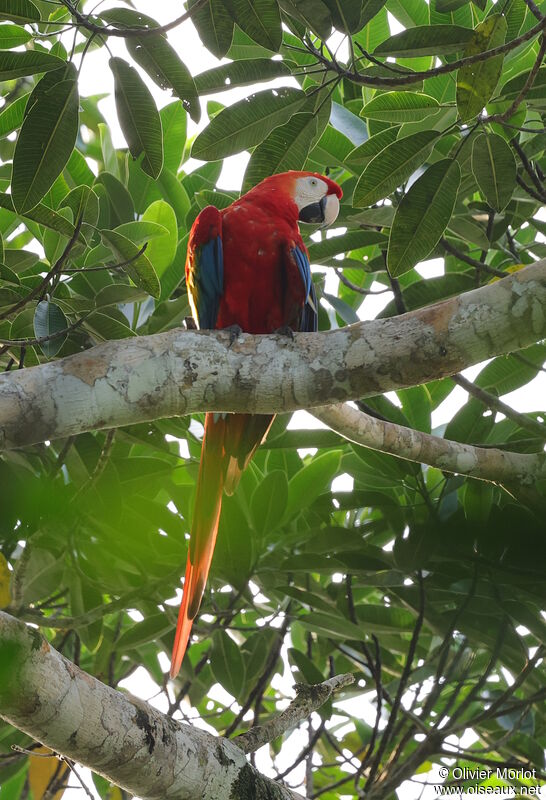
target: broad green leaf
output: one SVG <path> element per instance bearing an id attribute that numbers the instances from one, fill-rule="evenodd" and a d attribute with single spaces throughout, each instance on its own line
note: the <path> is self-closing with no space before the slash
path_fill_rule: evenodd
<path id="1" fill-rule="evenodd" d="M 493 133 L 479 135 L 474 141 L 472 151 L 472 170 L 481 191 L 488 202 L 496 211 L 502 211 L 508 204 L 516 187 L 517 166 L 511 148 L 501 136 Z"/>
<path id="2" fill-rule="evenodd" d="M 176 253 L 178 241 L 177 219 L 175 213 L 170 205 L 163 200 L 157 200 L 148 207 L 142 216 L 142 222 L 150 221 L 162 226 L 167 230 L 165 234 L 150 241 L 145 254 L 153 266 L 156 274 L 160 278 L 173 261 Z"/>
<path id="3" fill-rule="evenodd" d="M 226 5 L 235 21 L 243 31 L 254 41 L 266 48 L 275 52 L 279 49 L 282 40 L 281 19 L 277 0 L 226 0 Z"/>
<path id="4" fill-rule="evenodd" d="M 21 213 L 32 209 L 42 199 L 64 167 L 73 150 L 78 129 L 78 109 L 79 105 L 77 83 L 72 80 L 63 80 L 44 93 L 38 95 L 36 101 L 27 112 L 19 134 L 15 150 L 13 165 L 12 194 L 14 206 Z"/>
<path id="5" fill-rule="evenodd" d="M 124 223 L 120 225 L 116 228 L 116 232 L 125 236 L 138 245 L 145 243 L 155 238 L 164 236 L 169 232 L 165 226 L 154 221 L 146 221 L 142 219 L 141 220 Z"/>
<path id="6" fill-rule="evenodd" d="M 377 95 L 368 103 L 364 107 L 359 115 L 364 118 L 388 122 L 409 122 L 422 120 L 438 111 L 440 105 L 436 99 L 426 94 L 405 91 L 393 91 Z"/>
<path id="7" fill-rule="evenodd" d="M 489 250 L 490 243 L 483 228 L 466 215 L 460 216 L 453 216 L 448 226 L 448 230 L 453 233 L 465 242 L 475 244 L 483 250 Z"/>
<path id="8" fill-rule="evenodd" d="M 140 622 L 136 623 L 122 634 L 116 643 L 122 652 L 138 647 L 148 642 L 156 641 L 163 635 L 172 629 L 172 624 L 165 614 L 162 612 L 148 616 Z"/>
<path id="9" fill-rule="evenodd" d="M 457 77 L 457 106 L 460 118 L 464 121 L 474 118 L 480 113 L 493 94 L 501 74 L 504 55 L 500 54 L 483 61 L 472 63 L 459 69 Z M 475 28 L 474 34 L 465 49 L 463 57 L 472 56 L 494 48 L 504 43 L 507 29 L 506 19 L 500 14 L 493 14 L 487 18 Z"/>
<path id="10" fill-rule="evenodd" d="M 48 300 L 43 300 L 38 303 L 35 310 L 34 319 L 34 330 L 37 340 L 46 337 L 53 336 L 53 338 L 39 343 L 40 348 L 47 357 L 54 357 L 67 339 L 67 333 L 62 333 L 68 328 L 68 322 L 63 312 L 57 304 Z"/>
<path id="11" fill-rule="evenodd" d="M 0 49 L 10 49 L 24 44 L 32 38 L 30 33 L 23 28 L 17 25 L 0 25 Z"/>
<path id="12" fill-rule="evenodd" d="M 96 311 L 88 315 L 82 325 L 84 329 L 90 332 L 93 337 L 99 341 L 115 340 L 132 337 L 138 335 L 129 327 L 128 323 L 123 323 L 117 318 L 108 313 L 108 309 L 103 313 L 100 311 Z"/>
<path id="13" fill-rule="evenodd" d="M 8 566 L 8 563 L 4 555 L 0 553 L 0 609 L 6 608 L 10 604 L 11 600 L 10 583 L 11 585 L 11 572 Z"/>
<path id="14" fill-rule="evenodd" d="M 193 77 L 174 49 L 161 34 L 138 37 L 131 37 L 126 40 L 128 50 L 134 59 L 162 89 L 171 89 L 182 102 L 184 108 L 195 122 L 200 121 L 201 109 Z"/>
<path id="15" fill-rule="evenodd" d="M 0 19 L 5 19 L 23 23 L 32 22 L 36 22 L 40 20 L 40 12 L 34 3 L 29 0 L 0 0 Z"/>
<path id="16" fill-rule="evenodd" d="M 311 113 L 296 113 L 285 124 L 274 129 L 264 141 L 256 147 L 246 168 L 242 191 L 247 191 L 269 175 L 290 170 L 299 170 L 303 168 L 313 140 L 317 132 L 317 116 Z"/>
<path id="17" fill-rule="evenodd" d="M 280 88 L 261 92 L 250 96 L 226 108 L 213 118 L 205 130 L 200 133 L 195 140 L 192 149 L 192 156 L 201 160 L 214 161 L 244 150 L 263 141 L 274 128 L 285 123 L 306 101 L 306 95 L 301 91 L 291 88 Z"/>
<path id="18" fill-rule="evenodd" d="M 366 630 L 364 626 L 362 628 L 341 616 L 341 614 L 336 615 L 323 612 L 311 612 L 311 613 L 300 616 L 298 620 L 303 626 L 322 635 L 326 635 L 335 639 L 360 641 L 365 638 Z"/>
<path id="19" fill-rule="evenodd" d="M 328 490 L 331 482 L 337 473 L 342 451 L 334 450 L 315 456 L 310 463 L 303 466 L 289 482 L 288 489 L 288 500 L 284 519 L 289 520 L 303 509 L 309 507 L 319 495 Z"/>
<path id="20" fill-rule="evenodd" d="M 436 10 L 440 13 L 445 13 L 453 11 L 462 6 L 468 1 L 466 0 L 436 0 Z"/>
<path id="21" fill-rule="evenodd" d="M 137 71 L 121 58 L 112 57 L 109 62 L 115 81 L 115 98 L 119 122 L 133 158 L 144 154 L 141 165 L 143 170 L 153 178 L 157 178 L 163 166 L 163 146 L 161 120 L 151 93 Z"/>
<path id="22" fill-rule="evenodd" d="M 392 36 L 375 48 L 374 54 L 383 56 L 418 57 L 430 55 L 444 55 L 458 52 L 464 50 L 467 44 L 473 35 L 473 30 L 455 25 L 426 25 L 410 28 Z"/>
<path id="23" fill-rule="evenodd" d="M 110 284 L 101 288 L 95 297 L 95 307 L 102 308 L 111 305 L 126 303 L 138 302 L 147 299 L 147 293 L 134 286 L 123 284 Z"/>
<path id="24" fill-rule="evenodd" d="M 119 179 L 119 166 L 116 151 L 113 145 L 110 128 L 104 123 L 99 123 L 98 127 L 102 157 L 104 165 L 104 169 Z"/>
<path id="25" fill-rule="evenodd" d="M 182 159 L 186 142 L 187 117 L 181 102 L 176 100 L 160 109 L 160 115 L 162 127 L 164 159 L 164 168 L 176 174 L 180 166 Z"/>
<path id="26" fill-rule="evenodd" d="M 430 167 L 412 186 L 398 206 L 391 229 L 387 255 L 387 265 L 392 275 L 396 277 L 408 271 L 429 254 L 441 237 L 450 220 L 457 196 L 461 175 L 458 162 L 447 159 L 443 159 Z"/>
<path id="27" fill-rule="evenodd" d="M 256 488 L 253 494 L 250 507 L 251 515 L 254 527 L 258 532 L 264 535 L 275 529 L 283 517 L 288 498 L 288 484 L 286 474 L 281 470 L 274 470 L 265 476 L 263 480 Z"/>
<path id="28" fill-rule="evenodd" d="M 133 281 L 136 286 L 143 289 L 154 297 L 159 297 L 160 291 L 159 281 L 152 265 L 144 253 L 140 253 L 141 249 L 129 239 L 115 231 L 105 230 L 101 232 L 102 240 L 112 251 L 120 263 L 124 264 L 123 269 Z"/>
<path id="29" fill-rule="evenodd" d="M 371 20 L 378 15 L 381 10 L 386 4 L 386 0 L 361 0 L 361 11 L 359 24 L 359 28 L 361 29 L 368 25 Z"/>
<path id="30" fill-rule="evenodd" d="M 290 648 L 288 651 L 289 660 L 295 664 L 299 670 L 303 678 L 303 682 L 311 685 L 320 683 L 324 681 L 324 676 L 316 664 L 303 653 L 295 648 Z"/>
<path id="31" fill-rule="evenodd" d="M 5 81 L 61 68 L 67 64 L 63 60 L 53 55 L 33 50 L 28 50 L 23 52 L 0 52 L 0 81 Z"/>
<path id="32" fill-rule="evenodd" d="M 59 214 L 41 203 L 21 215 L 63 235 L 70 238 L 74 232 L 74 227 L 69 221 Z M 0 193 L 0 207 L 16 214 L 11 196 L 5 193 Z"/>
<path id="33" fill-rule="evenodd" d="M 234 23 L 224 0 L 211 0 L 192 12 L 192 20 L 205 47 L 219 59 L 223 58 L 227 53 L 231 44 L 234 28 Z M 191 10 L 198 0 L 189 0 L 187 7 Z"/>
<path id="34" fill-rule="evenodd" d="M 25 110 L 30 93 L 26 93 L 12 102 L 0 112 L 0 137 L 7 136 L 19 128 L 23 122 Z"/>
<path id="35" fill-rule="evenodd" d="M 531 87 L 527 91 L 525 95 L 526 102 L 535 100 L 544 102 L 546 95 L 546 67 L 541 67 L 536 76 Z M 506 100 L 515 100 L 519 95 L 529 77 L 529 70 L 513 78 L 503 85 L 500 94 Z"/>
<path id="36" fill-rule="evenodd" d="M 265 80 L 271 80 L 275 78 L 291 75 L 288 65 L 282 61 L 263 58 L 257 59 L 243 59 L 225 64 L 198 74 L 194 77 L 195 85 L 200 96 L 219 92 L 231 89 L 236 86 L 243 86 L 253 84 Z"/>
<path id="37" fill-rule="evenodd" d="M 178 226 L 183 227 L 185 223 L 186 216 L 191 207 L 191 203 L 188 195 L 183 185 L 173 173 L 164 168 L 161 173 L 158 179 L 158 183 L 165 197 L 174 210 L 177 220 Z"/>
<path id="38" fill-rule="evenodd" d="M 385 236 L 377 231 L 349 231 L 339 236 L 333 236 L 321 242 L 309 244 L 309 256 L 312 263 L 318 263 L 332 258 L 336 255 L 387 241 Z M 343 262 L 339 262 L 339 266 L 342 266 Z"/>
<path id="39" fill-rule="evenodd" d="M 363 5 L 363 0 L 324 0 L 330 11 L 334 25 L 338 30 L 347 33 L 353 33 L 359 30 L 361 26 L 360 22 Z M 377 0 L 367 0 L 366 5 L 370 5 L 377 6 L 377 12 L 385 2 L 377 2 Z"/>
<path id="40" fill-rule="evenodd" d="M 371 137 L 350 152 L 346 157 L 347 162 L 352 165 L 362 165 L 367 163 L 387 146 L 396 140 L 400 127 L 398 126 L 391 126 Z"/>
<path id="41" fill-rule="evenodd" d="M 418 167 L 424 163 L 431 152 L 435 141 L 441 133 L 435 131 L 422 131 L 412 135 L 397 139 L 383 149 L 368 163 L 355 188 L 352 204 L 356 207 L 369 206 L 389 195 L 412 175 Z"/>
<path id="42" fill-rule="evenodd" d="M 326 4 L 323 0 L 280 0 L 279 4 L 283 12 L 300 22 L 324 40 L 328 39 L 332 30 L 332 21 L 330 12 Z"/>
<path id="43" fill-rule="evenodd" d="M 245 664 L 239 647 L 224 630 L 215 630 L 212 635 L 212 646 L 210 652 L 210 662 L 213 675 L 226 691 L 236 698 L 240 696 L 245 680 Z"/>
<path id="44" fill-rule="evenodd" d="M 101 172 L 96 180 L 99 185 L 102 184 L 106 190 L 112 213 L 112 223 L 115 228 L 120 224 L 126 222 L 134 221 L 135 211 L 132 199 L 127 189 L 121 181 L 113 175 L 106 171 Z"/>
<path id="45" fill-rule="evenodd" d="M 415 624 L 415 617 L 410 612 L 400 608 L 373 604 L 359 605 L 355 609 L 358 620 L 362 623 L 362 628 L 367 631 L 386 634 L 394 630 L 398 632 L 409 632 L 413 631 Z"/>

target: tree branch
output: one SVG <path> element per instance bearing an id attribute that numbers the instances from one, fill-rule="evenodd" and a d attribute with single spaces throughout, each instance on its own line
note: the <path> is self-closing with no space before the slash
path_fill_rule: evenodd
<path id="1" fill-rule="evenodd" d="M 228 332 L 174 330 L 156 335 L 106 342 L 79 354 L 0 376 L 0 447 L 11 448 L 88 431 L 204 411 L 279 413 L 355 399 L 448 376 L 485 359 L 526 347 L 546 336 L 546 258 L 505 278 L 454 298 L 392 318 L 373 320 L 322 333 L 297 333 L 293 341 L 278 335 L 260 336 L 242 335 L 231 346 Z"/>
<path id="2" fill-rule="evenodd" d="M 335 405 L 324 408 L 315 408 L 310 411 L 315 417 L 352 442 L 415 462 L 428 464 L 441 470 L 499 483 L 516 482 L 530 487 L 540 478 L 546 477 L 546 453 L 523 454 L 492 448 L 483 448 L 448 440 L 375 418 L 346 405 Z"/>
<path id="3" fill-rule="evenodd" d="M 301 796 L 272 780 L 265 778 L 248 763 L 242 750 L 232 742 L 191 726 L 180 723 L 127 693 L 120 693 L 85 673 L 55 650 L 33 629 L 5 613 L 0 611 L 0 717 L 60 754 L 83 764 L 127 791 L 146 800 L 192 800 L 198 796 L 202 800 L 245 800 L 250 797 L 267 797 L 273 800 L 302 800 Z"/>
<path id="4" fill-rule="evenodd" d="M 330 697 L 332 693 L 354 682 L 354 676 L 350 673 L 332 677 L 316 685 L 295 684 L 296 697 L 285 710 L 262 725 L 256 726 L 232 739 L 245 753 L 254 752 L 265 744 L 280 736 L 306 718 L 314 711 L 322 706 Z"/>

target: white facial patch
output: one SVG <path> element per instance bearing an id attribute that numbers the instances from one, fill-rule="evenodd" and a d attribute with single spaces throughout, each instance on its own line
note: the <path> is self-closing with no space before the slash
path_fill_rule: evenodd
<path id="1" fill-rule="evenodd" d="M 328 194 L 328 187 L 326 183 L 320 179 L 312 176 L 306 176 L 296 179 L 296 190 L 294 196 L 294 200 L 298 207 L 299 211 L 313 203 L 317 203 Z"/>

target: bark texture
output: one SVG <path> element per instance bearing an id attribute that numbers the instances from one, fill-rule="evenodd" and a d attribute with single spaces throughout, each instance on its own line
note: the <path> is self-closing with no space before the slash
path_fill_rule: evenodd
<path id="1" fill-rule="evenodd" d="M 243 335 L 230 347 L 228 333 L 179 331 L 104 343 L 80 354 L 0 377 L 0 447 L 12 448 L 101 428 L 114 427 L 205 410 L 265 413 L 283 412 L 337 403 L 448 376 L 485 359 L 526 347 L 546 336 L 546 258 L 515 274 L 452 299 L 390 319 L 375 320 L 320 334 L 297 334 L 292 342 L 285 337 Z"/>
<path id="2" fill-rule="evenodd" d="M 232 742 L 176 721 L 128 694 L 115 691 L 81 670 L 51 647 L 37 632 L 4 612 L 0 612 L 0 717 L 57 752 L 69 757 L 109 779 L 133 795 L 150 800 L 302 800 L 301 796 L 281 785 L 264 777 L 248 763 L 243 751 Z"/>
<path id="3" fill-rule="evenodd" d="M 408 460 L 433 466 L 441 470 L 500 483 L 513 483 L 531 487 L 539 478 L 546 478 L 546 453 L 524 454 L 492 448 L 478 447 L 445 439 L 372 417 L 347 405 L 336 405 L 313 410 L 313 415 L 333 430 L 349 440 L 378 451 L 389 453 Z"/>

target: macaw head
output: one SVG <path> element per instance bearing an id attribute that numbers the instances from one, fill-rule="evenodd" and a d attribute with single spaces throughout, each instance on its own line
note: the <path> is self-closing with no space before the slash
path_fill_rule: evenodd
<path id="1" fill-rule="evenodd" d="M 339 200 L 342 196 L 342 190 L 339 185 L 325 176 L 317 173 L 302 171 L 290 171 L 273 175 L 265 179 L 249 192 L 249 196 L 257 194 L 263 196 L 265 192 L 270 196 L 275 195 L 277 201 L 281 198 L 294 204 L 297 208 L 298 220 L 302 222 L 318 224 L 325 226 L 332 224 L 337 218 L 339 211 Z"/>

